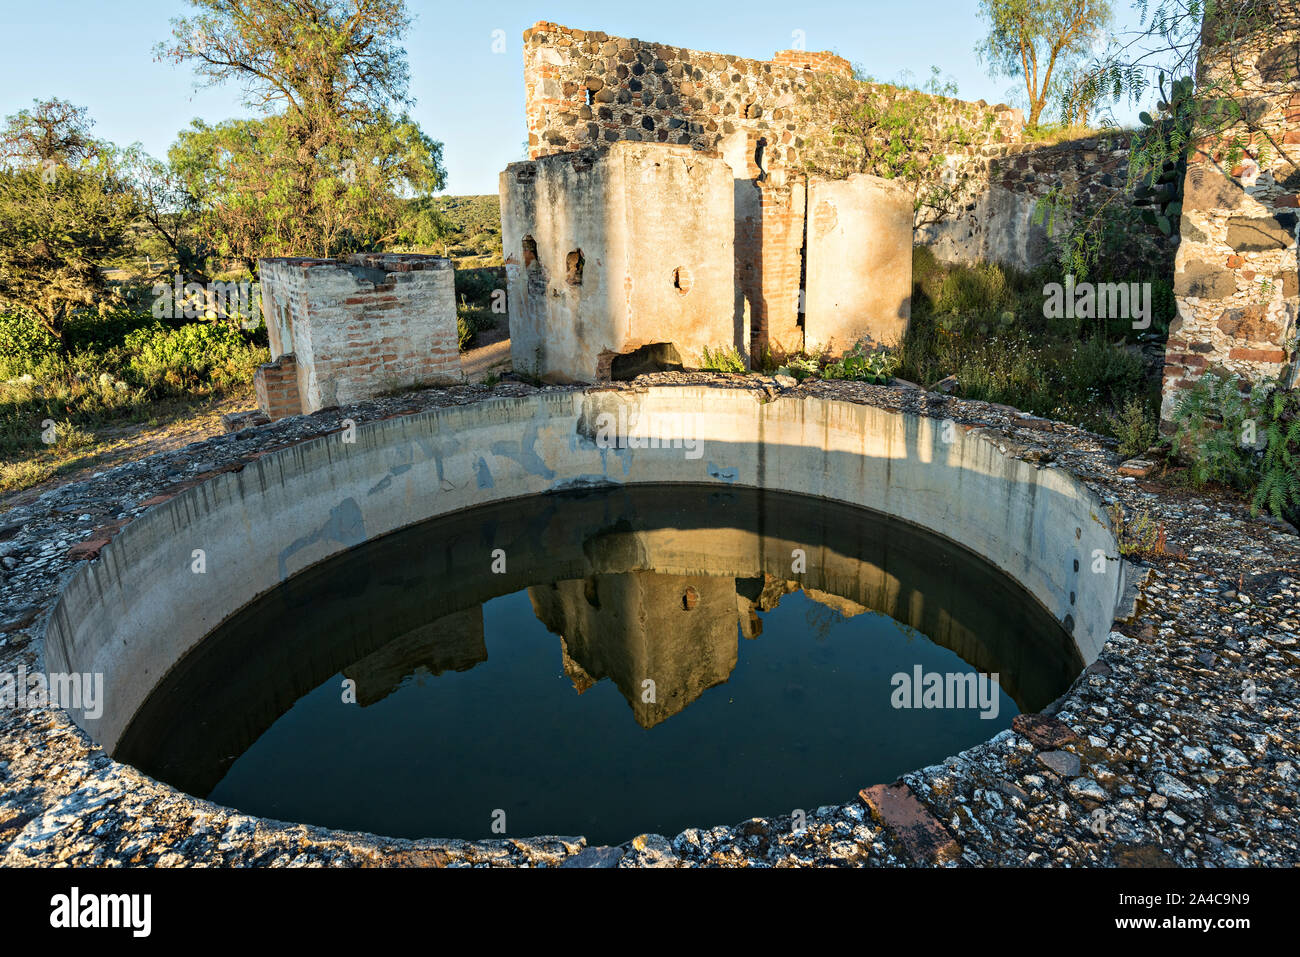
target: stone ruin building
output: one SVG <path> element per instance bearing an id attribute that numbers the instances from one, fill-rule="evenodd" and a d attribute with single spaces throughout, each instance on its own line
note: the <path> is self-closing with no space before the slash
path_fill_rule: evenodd
<path id="1" fill-rule="evenodd" d="M 925 137 L 937 150 L 924 203 L 895 183 L 864 174 L 813 176 L 834 152 L 836 104 L 848 97 L 887 97 L 893 88 L 857 81 L 849 64 L 834 54 L 787 50 L 767 62 L 678 48 L 540 22 L 523 35 L 529 161 L 513 164 L 499 177 L 513 367 L 547 381 L 596 381 L 701 364 L 704 348 L 734 347 L 746 362 L 797 350 L 841 352 L 857 343 L 894 345 L 906 330 L 911 308 L 911 251 L 915 241 L 949 262 L 994 262 L 1025 269 L 1046 262 L 1057 239 L 1085 209 L 1109 200 L 1150 206 L 1127 192 L 1128 147 L 1120 134 L 1041 147 L 1023 142 L 1020 110 L 928 96 Z M 1169 331 L 1161 418 L 1168 422 L 1181 391 L 1211 368 L 1249 380 L 1296 380 L 1297 294 L 1297 197 L 1300 193 L 1300 31 L 1293 8 L 1275 3 L 1258 33 L 1219 50 L 1208 31 L 1200 65 L 1203 82 L 1232 71 L 1243 79 L 1252 114 L 1245 158 L 1228 165 L 1234 131 L 1200 146 L 1188 164 L 1180 228 L 1167 237 L 1154 227 L 1131 233 L 1125 265 L 1174 280 L 1178 315 Z M 262 265 L 264 308 L 271 334 L 272 361 L 257 374 L 259 405 L 271 418 L 315 410 L 417 382 L 457 381 L 454 281 L 450 263 L 433 256 L 367 256 L 340 261 L 267 259 Z M 1049 226 L 1040 209 L 1048 196 L 1066 203 Z"/>
<path id="2" fill-rule="evenodd" d="M 260 410 L 272 420 L 375 397 L 386 391 L 419 383 L 444 384 L 462 381 L 458 343 L 453 267 L 449 260 L 433 256 L 393 254 L 355 254 L 342 261 L 299 258 L 264 259 L 259 264 L 263 313 L 269 334 L 271 362 L 258 368 L 254 380 Z"/>
<path id="3" fill-rule="evenodd" d="M 516 366 L 544 377 L 590 379 L 610 373 L 611 355 L 549 367 L 536 346 L 548 336 L 590 334 L 583 298 L 565 289 L 565 256 L 579 247 L 557 211 L 569 197 L 533 189 L 564 162 L 596 169 L 618 143 L 690 147 L 704 164 L 722 160 L 734 175 L 734 311 L 714 316 L 677 355 L 688 366 L 695 344 L 730 344 L 756 358 L 763 349 L 844 348 L 863 337 L 872 344 L 896 340 L 908 323 L 912 238 L 946 262 L 994 262 L 1025 269 L 1048 261 L 1054 243 L 1086 209 L 1112 199 L 1142 207 L 1153 203 L 1127 193 L 1128 143 L 1121 133 L 1043 147 L 1023 141 L 1020 110 L 931 96 L 927 135 L 941 153 L 933 179 L 946 187 L 940 209 L 916 202 L 909 231 L 902 228 L 902 198 L 891 195 L 892 185 L 866 176 L 826 179 L 808 175 L 831 146 L 834 104 L 847 95 L 886 96 L 891 88 L 855 81 L 850 64 L 833 54 L 788 50 L 767 62 L 679 48 L 540 22 L 523 35 L 529 163 L 513 165 L 501 181 L 512 330 L 527 329 L 529 356 L 515 352 Z M 1181 235 L 1164 236 L 1153 225 L 1130 234 L 1125 266 L 1143 268 L 1154 280 L 1173 275 L 1179 313 L 1169 333 L 1162 416 L 1167 421 L 1179 391 L 1210 368 L 1239 373 L 1252 382 L 1278 377 L 1295 382 L 1297 146 L 1300 142 L 1300 43 L 1294 7 L 1275 2 L 1255 38 L 1218 51 L 1208 42 L 1201 59 L 1202 79 L 1235 68 L 1244 78 L 1256 123 L 1250 158 L 1231 170 L 1222 168 L 1227 142 L 1205 144 L 1188 166 Z M 682 208 L 690 199 L 649 188 L 635 200 L 684 225 L 655 256 L 691 249 L 696 216 Z M 642 327 L 600 344 L 615 355 L 650 344 L 657 319 L 643 316 Z M 534 223 L 548 219 L 559 244 L 539 275 L 533 262 Z M 1049 226 L 1041 207 L 1048 196 L 1065 202 Z M 627 197 L 617 197 L 599 215 L 614 222 Z M 714 216 L 727 216 L 726 200 L 709 195 Z M 663 243 L 663 234 L 629 237 L 633 244 Z M 604 257 L 604 249 L 582 247 L 583 261 Z M 623 359 L 631 372 L 645 370 L 645 362 Z M 680 309 L 661 328 L 669 331 L 682 315 Z M 654 162 L 650 149 L 632 155 Z M 581 192 L 580 176 L 566 180 Z"/>
<path id="4" fill-rule="evenodd" d="M 703 350 L 739 341 L 733 323 L 734 252 L 732 218 L 733 176 L 722 159 L 682 146 L 655 146 L 621 141 L 602 154 L 585 150 L 512 165 L 501 175 L 503 243 L 507 251 L 507 279 L 512 359 L 515 370 L 559 381 L 594 381 L 622 375 L 627 364 L 641 359 L 663 365 L 698 366 Z"/>
<path id="5" fill-rule="evenodd" d="M 832 54 L 786 51 L 767 64 L 540 23 L 525 33 L 525 79 L 530 161 L 511 165 L 500 179 L 514 368 L 554 381 L 590 381 L 653 368 L 697 365 L 702 348 L 734 347 L 745 359 L 764 350 L 848 349 L 860 340 L 894 345 L 910 319 L 913 198 L 895 183 L 864 174 L 833 181 L 806 177 L 800 158 L 818 124 L 816 79 L 852 84 L 850 65 Z M 581 262 L 581 285 L 570 275 L 569 262 Z"/>

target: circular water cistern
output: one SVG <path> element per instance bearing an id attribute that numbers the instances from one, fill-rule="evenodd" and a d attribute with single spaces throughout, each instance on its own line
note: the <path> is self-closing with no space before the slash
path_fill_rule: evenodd
<path id="1" fill-rule="evenodd" d="M 678 386 L 632 391 L 559 390 L 387 419 L 267 455 L 148 510 L 70 580 L 51 619 L 45 649 L 54 669 L 105 674 L 104 713 L 72 716 L 114 756 L 187 793 L 263 817 L 401 837 L 481 838 L 569 833 L 600 844 L 827 805 L 978 744 L 1058 698 L 1101 648 L 1124 584 L 1123 566 L 1097 496 L 1065 472 L 1014 459 L 991 440 L 937 420 L 848 401 L 800 396 L 769 401 L 749 390 Z M 204 549 L 204 574 L 192 572 L 192 549 Z"/>
<path id="2" fill-rule="evenodd" d="M 182 660 L 150 695 L 121 738 L 114 756 L 194 795 L 265 817 L 402 837 L 490 838 L 499 819 L 515 834 L 581 834 L 600 844 L 837 802 L 865 783 L 889 780 L 988 739 L 1022 710 L 1036 711 L 1064 692 L 1084 665 L 1072 639 L 1033 598 L 978 557 L 922 530 L 843 504 L 785 493 L 693 486 L 641 486 L 539 496 L 459 513 L 362 545 L 294 577 L 229 620 Z"/>

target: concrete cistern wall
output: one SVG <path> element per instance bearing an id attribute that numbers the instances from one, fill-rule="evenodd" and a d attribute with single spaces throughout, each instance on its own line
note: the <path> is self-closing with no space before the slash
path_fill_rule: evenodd
<path id="1" fill-rule="evenodd" d="M 46 657 L 52 670 L 104 673 L 106 709 L 96 721 L 74 712 L 74 719 L 111 752 L 137 709 L 168 669 L 232 613 L 291 576 L 345 549 L 428 518 L 490 502 L 592 484 L 693 482 L 766 488 L 818 496 L 870 508 L 931 530 L 975 552 L 1020 583 L 1072 634 L 1085 662 L 1094 660 L 1112 624 L 1126 577 L 1109 520 L 1096 494 L 1061 469 L 1031 464 L 1001 452 L 994 439 L 942 420 L 821 397 L 788 397 L 765 403 L 753 393 L 692 386 L 663 386 L 643 391 L 564 391 L 501 399 L 370 423 L 349 434 L 337 433 L 260 458 L 240 472 L 224 473 L 156 507 L 131 524 L 69 581 L 47 631 Z M 618 448 L 596 440 L 604 422 L 639 422 L 638 429 L 666 440 L 660 448 Z M 203 549 L 204 573 L 193 571 L 193 550 Z M 699 443 L 699 455 L 681 448 L 683 436 Z"/>

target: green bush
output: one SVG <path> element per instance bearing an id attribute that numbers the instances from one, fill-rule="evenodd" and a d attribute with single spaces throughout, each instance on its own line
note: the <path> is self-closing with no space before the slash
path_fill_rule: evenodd
<path id="1" fill-rule="evenodd" d="M 484 308 L 490 309 L 493 303 L 493 294 L 497 289 L 504 290 L 505 282 L 500 269 L 486 268 L 472 268 L 455 270 L 455 290 L 459 301 Z"/>
<path id="2" fill-rule="evenodd" d="M 1277 384 L 1256 385 L 1246 393 L 1237 375 L 1222 376 L 1211 371 L 1182 393 L 1173 413 L 1174 431 L 1167 440 L 1172 452 L 1187 464 L 1194 485 L 1214 483 L 1242 490 L 1250 496 L 1253 514 L 1265 511 L 1300 528 L 1300 392 L 1282 389 Z"/>
<path id="3" fill-rule="evenodd" d="M 194 323 L 172 330 L 160 324 L 137 329 L 126 336 L 124 345 L 130 357 L 126 366 L 132 378 L 152 395 L 176 394 L 210 388 L 222 389 L 250 383 L 262 354 L 238 330 L 220 323 Z"/>
<path id="4" fill-rule="evenodd" d="M 866 351 L 860 342 L 854 349 L 837 360 L 829 363 L 821 370 L 821 378 L 830 380 L 841 379 L 877 384 L 887 384 L 899 366 L 899 358 L 886 350 Z"/>
<path id="5" fill-rule="evenodd" d="M 40 365 L 58 354 L 58 342 L 34 318 L 22 313 L 0 313 L 0 379 L 17 378 L 24 375 L 35 375 Z"/>
<path id="6" fill-rule="evenodd" d="M 701 361 L 701 370 L 725 373 L 744 373 L 746 369 L 743 357 L 734 346 L 721 346 L 713 350 L 706 346 L 702 348 Z"/>
<path id="7" fill-rule="evenodd" d="M 1119 412 L 1109 417 L 1114 435 L 1120 439 L 1119 454 L 1126 459 L 1139 455 L 1151 447 L 1158 437 L 1158 428 L 1156 419 L 1149 410 L 1145 402 L 1136 396 L 1131 396 L 1123 405 Z"/>
<path id="8" fill-rule="evenodd" d="M 147 401 L 141 391 L 130 389 L 124 381 L 105 369 L 95 371 L 93 357 L 82 354 L 65 359 L 52 360 L 41 368 L 42 378 L 28 374 L 0 385 L 0 457 L 54 447 L 80 447 L 83 428 L 119 416 L 131 414 Z M 54 422 L 54 443 L 45 442 L 48 422 Z"/>
<path id="9" fill-rule="evenodd" d="M 1260 466 L 1260 479 L 1252 500 L 1252 508 L 1256 514 L 1266 509 L 1276 517 L 1285 519 L 1300 528 L 1300 393 L 1277 389 L 1269 396 L 1264 407 L 1268 420 L 1264 435 L 1265 448 Z"/>
<path id="10" fill-rule="evenodd" d="M 478 333 L 495 327 L 497 318 L 488 306 L 477 306 L 470 303 L 462 296 L 457 311 L 457 323 L 458 347 L 462 352 L 469 347 Z"/>
<path id="11" fill-rule="evenodd" d="M 161 398 L 200 396 L 249 385 L 257 365 L 266 359 L 266 352 L 231 327 L 210 323 L 195 323 L 172 330 L 148 317 L 117 316 L 96 332 L 105 343 L 108 329 L 136 327 L 115 344 L 63 354 L 36 350 L 26 356 L 5 355 L 6 381 L 0 382 L 0 455 L 12 455 L 52 447 L 42 439 L 45 421 L 56 422 L 54 448 L 70 448 L 85 444 L 86 429 L 117 419 L 148 418 L 150 403 Z"/>
<path id="12" fill-rule="evenodd" d="M 801 382 L 810 377 L 818 375 L 821 370 L 821 364 L 817 358 L 800 355 L 786 356 L 786 362 L 775 370 L 775 374 L 790 376 Z"/>
<path id="13" fill-rule="evenodd" d="M 1240 379 L 1234 375 L 1222 377 L 1212 372 L 1204 375 L 1180 395 L 1173 414 L 1174 430 L 1166 441 L 1171 451 L 1188 464 L 1193 482 L 1198 485 L 1215 483 L 1246 491 L 1254 490 L 1258 482 L 1257 454 L 1262 437 L 1261 420 L 1266 407 L 1264 390 L 1257 386 L 1248 393 L 1242 392 Z"/>
<path id="14" fill-rule="evenodd" d="M 1134 398 L 1153 412 L 1159 391 L 1141 355 L 1124 344 L 1133 331 L 1121 337 L 1099 320 L 1046 317 L 1044 286 L 1063 279 L 1051 266 L 1026 272 L 991 264 L 959 265 L 940 263 L 925 247 L 914 250 L 912 313 L 908 331 L 897 352 L 900 362 L 896 376 L 927 385 L 955 375 L 963 397 L 1010 405 L 1026 412 L 1061 419 L 1104 434 L 1114 434 L 1112 416 Z M 1160 285 L 1153 290 L 1154 312 L 1162 307 Z"/>

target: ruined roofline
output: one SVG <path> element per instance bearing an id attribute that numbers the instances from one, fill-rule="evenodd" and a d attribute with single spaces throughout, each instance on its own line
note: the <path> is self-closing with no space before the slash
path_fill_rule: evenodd
<path id="1" fill-rule="evenodd" d="M 363 267 L 383 270 L 389 273 L 412 272 L 453 268 L 451 260 L 445 257 L 420 253 L 395 253 L 372 252 L 348 254 L 340 258 L 304 257 L 260 257 L 258 261 L 265 264 L 294 266 L 306 269 L 337 267 Z"/>
<path id="2" fill-rule="evenodd" d="M 747 60 L 793 70 L 838 73 L 851 78 L 853 68 L 851 62 L 830 51 L 781 50 L 776 52 L 772 60 L 762 60 L 730 54 L 679 47 L 660 42 L 620 37 L 599 31 L 584 30 L 546 21 L 539 21 L 523 32 L 523 39 L 525 43 L 537 32 L 558 33 L 581 40 L 625 40 L 633 45 L 656 47 L 671 51 L 679 55 L 691 55 L 699 57 L 729 57 L 739 60 Z M 808 61 L 807 65 L 799 66 L 801 60 Z"/>
<path id="3" fill-rule="evenodd" d="M 645 149 L 692 158 L 702 157 L 714 159 L 723 159 L 723 155 L 715 150 L 702 150 L 688 144 L 664 143 L 644 141 L 620 140 L 597 147 L 587 147 L 550 153 L 534 158 L 514 161 L 507 164 L 506 171 L 535 166 L 542 162 L 557 162 L 567 158 L 571 159 L 589 156 L 593 161 L 613 153 L 632 152 Z"/>
<path id="4" fill-rule="evenodd" d="M 891 89 L 904 89 L 895 84 L 873 80 L 858 80 L 854 75 L 854 69 L 850 61 L 830 51 L 781 50 L 776 52 L 770 61 L 727 53 L 674 46 L 668 43 L 621 37 L 599 31 L 585 30 L 547 21 L 538 21 L 521 35 L 525 46 L 533 35 L 539 32 L 562 35 L 577 40 L 619 41 L 624 40 L 634 47 L 647 47 L 659 49 L 678 59 L 708 57 L 758 64 L 777 70 L 783 70 L 795 74 L 809 73 L 840 77 L 868 88 Z M 949 96 L 916 91 L 934 100 L 955 104 L 979 107 L 998 113 L 1024 113 L 1004 103 L 990 105 L 984 100 L 971 101 Z M 800 67 L 797 62 L 804 59 L 813 60 L 823 63 L 838 63 L 835 67 L 817 66 Z"/>

